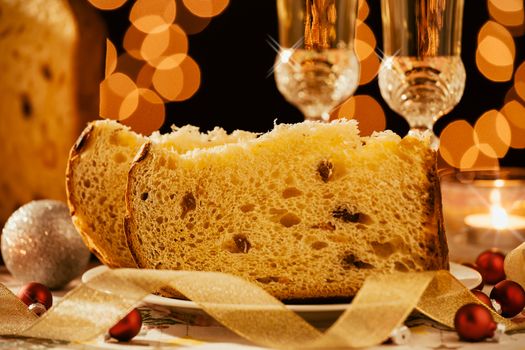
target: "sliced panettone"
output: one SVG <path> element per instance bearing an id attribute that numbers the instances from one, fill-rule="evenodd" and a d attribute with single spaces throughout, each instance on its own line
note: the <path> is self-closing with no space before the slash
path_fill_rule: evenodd
<path id="1" fill-rule="evenodd" d="M 164 135 L 156 133 L 148 138 L 133 132 L 129 128 L 114 121 L 101 121 L 89 123 L 71 151 L 66 177 L 68 199 L 73 221 L 88 247 L 102 262 L 111 267 L 133 267 L 135 264 L 128 250 L 123 229 L 123 222 L 125 214 L 125 194 L 127 175 L 133 158 L 142 144 L 149 140 L 173 152 L 183 153 L 192 149 L 254 138 L 256 134 L 238 131 L 228 135 L 224 130 L 217 128 L 207 133 L 200 133 L 198 127 L 188 126 L 174 129 L 172 133 Z"/>
<path id="2" fill-rule="evenodd" d="M 0 227 L 16 208 L 34 199 L 44 198 L 65 200 L 64 177 L 69 150 L 88 120 L 96 118 L 98 114 L 98 97 L 99 83 L 103 76 L 103 55 L 105 32 L 103 22 L 91 5 L 83 0 L 0 0 L 0 138 L 2 142 L 0 149 L 0 160 L 2 167 L 0 174 Z"/>
<path id="3" fill-rule="evenodd" d="M 182 154 L 173 152 L 155 143 L 145 143 L 136 157 L 129 174 L 126 198 L 128 213 L 125 226 L 129 248 L 140 268 L 221 271 L 241 276 L 259 285 L 280 299 L 352 296 L 357 292 L 367 275 L 377 272 L 434 270 L 448 268 L 448 252 L 442 222 L 440 193 L 434 153 L 425 141 L 409 136 L 402 139 L 390 132 L 376 134 L 371 137 L 360 137 L 356 124 L 352 120 L 328 123 L 305 122 L 292 125 L 279 125 L 272 131 L 253 140 L 193 151 Z"/>

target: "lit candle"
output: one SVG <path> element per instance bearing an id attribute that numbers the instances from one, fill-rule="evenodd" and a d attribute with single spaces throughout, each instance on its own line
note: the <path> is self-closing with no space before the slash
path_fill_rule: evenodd
<path id="1" fill-rule="evenodd" d="M 508 214 L 501 204 L 501 196 L 498 189 L 494 189 L 490 196 L 491 204 L 489 213 L 467 215 L 464 221 L 467 227 L 468 239 L 470 243 L 480 244 L 492 247 L 513 248 L 522 243 L 525 239 L 525 217 L 516 215 Z"/>

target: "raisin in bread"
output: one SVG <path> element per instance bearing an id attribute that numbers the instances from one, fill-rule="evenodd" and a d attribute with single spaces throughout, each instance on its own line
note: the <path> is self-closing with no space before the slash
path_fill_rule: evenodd
<path id="1" fill-rule="evenodd" d="M 141 145 L 148 141 L 154 142 L 171 151 L 183 153 L 197 147 L 209 147 L 219 144 L 249 139 L 257 136 L 252 133 L 237 131 L 229 135 L 223 129 L 217 128 L 206 134 L 199 132 L 198 128 L 191 126 L 177 128 L 170 134 L 162 135 L 155 133 L 148 138 L 133 132 L 129 128 L 114 121 L 104 121 L 100 120 L 89 124 L 71 150 L 66 176 L 67 197 L 74 224 L 88 247 L 102 262 L 111 267 L 134 267 L 135 264 L 128 250 L 123 229 L 123 222 L 125 214 L 125 194 L 127 175 L 131 162 Z"/>
<path id="2" fill-rule="evenodd" d="M 34 199 L 43 198 L 65 200 L 64 177 L 69 150 L 88 120 L 98 116 L 98 95 L 99 83 L 103 76 L 104 25 L 94 9 L 85 0 L 0 0 L 0 138 L 2 142 L 0 149 L 0 161 L 2 168 L 0 175 L 0 228 L 14 210 L 21 205 Z"/>
<path id="3" fill-rule="evenodd" d="M 278 298 L 284 299 L 353 296 L 368 275 L 375 272 L 435 270 L 448 268 L 448 251 L 443 227 L 439 184 L 436 172 L 436 157 L 426 141 L 410 136 L 402 139 L 389 131 L 362 138 L 354 121 L 336 121 L 331 123 L 305 122 L 293 125 L 277 125 L 274 130 L 253 140 L 179 154 L 153 143 L 144 144 L 134 161 L 129 174 L 126 198 L 128 213 L 125 224 L 129 248 L 140 268 L 217 271 L 239 275 L 259 285 Z"/>

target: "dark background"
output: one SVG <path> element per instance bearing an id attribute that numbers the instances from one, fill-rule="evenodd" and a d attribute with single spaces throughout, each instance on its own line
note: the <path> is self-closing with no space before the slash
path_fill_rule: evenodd
<path id="1" fill-rule="evenodd" d="M 273 65 L 276 53 L 267 42 L 269 37 L 277 38 L 276 0 L 230 0 L 230 4 L 223 13 L 214 18 L 202 32 L 189 36 L 189 54 L 199 64 L 201 71 L 201 86 L 195 95 L 187 101 L 167 104 L 167 119 L 162 131 L 168 131 L 171 124 L 183 125 L 190 123 L 207 130 L 219 125 L 229 131 L 240 129 L 262 132 L 271 130 L 275 119 L 279 122 L 299 122 L 303 120 L 302 114 L 294 107 L 286 102 L 276 88 L 273 75 L 267 76 Z M 473 125 L 478 117 L 490 109 L 501 109 L 505 95 L 514 82 L 496 83 L 484 78 L 476 68 L 475 57 L 478 31 L 489 18 L 486 1 L 465 1 L 462 41 L 462 57 L 467 73 L 467 81 L 465 91 L 461 101 L 453 111 L 437 121 L 434 130 L 438 135 L 447 124 L 454 120 L 465 119 Z M 128 16 L 133 1 L 129 1 L 126 5 L 116 11 L 100 11 L 108 25 L 110 39 L 119 47 L 129 23 Z M 358 88 L 355 94 L 371 94 L 382 106 L 387 118 L 387 128 L 403 135 L 408 131 L 408 124 L 390 109 L 381 98 L 376 78 L 369 83 Z M 370 13 L 366 21 L 376 35 L 378 49 L 382 49 L 381 25 L 379 0 L 369 0 Z M 525 166 L 525 150 L 511 149 L 499 163 L 504 166 Z M 516 50 L 515 68 L 525 60 L 525 36 L 515 38 Z M 178 1 L 178 11 L 184 6 Z"/>

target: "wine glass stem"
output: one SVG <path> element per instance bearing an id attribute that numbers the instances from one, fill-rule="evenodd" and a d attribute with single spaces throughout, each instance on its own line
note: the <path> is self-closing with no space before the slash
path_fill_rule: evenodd
<path id="1" fill-rule="evenodd" d="M 439 147 L 439 138 L 435 135 L 433 131 L 432 124 L 430 125 L 424 125 L 419 124 L 415 125 L 410 125 L 410 129 L 408 134 L 411 135 L 416 136 L 428 131 L 430 132 L 430 146 L 432 149 L 437 151 Z"/>
<path id="2" fill-rule="evenodd" d="M 330 119 L 330 113 L 326 112 L 325 112 L 320 115 L 312 115 L 304 114 L 305 120 L 311 121 L 315 121 L 328 122 Z"/>

